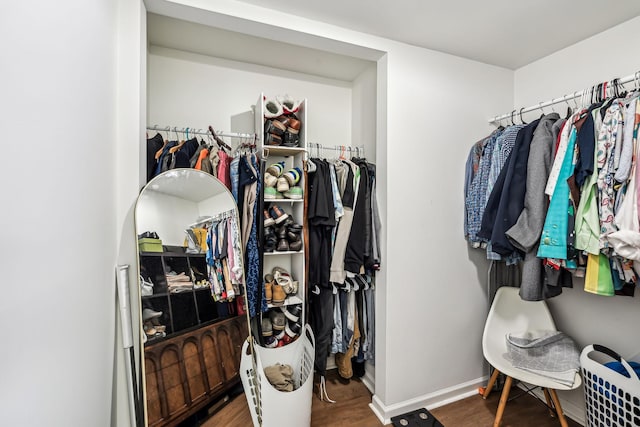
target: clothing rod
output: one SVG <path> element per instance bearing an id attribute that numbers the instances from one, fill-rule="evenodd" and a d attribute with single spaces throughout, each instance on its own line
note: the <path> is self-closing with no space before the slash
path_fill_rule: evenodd
<path id="1" fill-rule="evenodd" d="M 338 145 L 330 146 L 325 146 L 321 144 L 317 143 L 309 143 L 309 148 L 312 149 L 328 150 L 343 151 L 352 151 L 350 152 L 357 151 L 364 152 L 364 145 L 358 146 L 342 146 Z"/>
<path id="2" fill-rule="evenodd" d="M 495 116 L 487 121 L 490 123 L 495 123 L 505 119 L 511 119 L 522 114 L 533 111 L 538 110 L 573 99 L 589 95 L 591 90 L 598 85 L 596 85 L 587 89 L 574 92 L 545 102 L 541 102 L 536 105 L 521 108 L 499 116 Z M 627 84 L 635 81 L 637 86 L 640 85 L 640 70 L 638 72 L 617 80 L 619 84 Z M 613 80 L 605 83 L 610 87 L 613 87 Z"/>
<path id="3" fill-rule="evenodd" d="M 220 220 L 228 218 L 234 216 L 235 212 L 236 211 L 232 209 L 232 210 L 225 211 L 215 215 L 203 217 L 189 226 L 189 228 L 192 228 L 198 225 L 217 220 Z"/>
<path id="4" fill-rule="evenodd" d="M 163 127 L 155 125 L 153 126 L 149 126 L 145 129 L 150 130 L 170 132 L 187 133 L 197 135 L 210 135 L 207 129 L 197 128 L 180 128 L 167 126 Z M 217 136 L 236 138 L 254 138 L 256 134 L 215 131 Z"/>

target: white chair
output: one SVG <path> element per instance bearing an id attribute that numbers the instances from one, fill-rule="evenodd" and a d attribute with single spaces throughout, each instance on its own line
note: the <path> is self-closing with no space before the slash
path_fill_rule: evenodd
<path id="1" fill-rule="evenodd" d="M 517 332 L 531 330 L 557 330 L 547 306 L 544 301 L 531 302 L 522 300 L 519 295 L 519 289 L 510 287 L 500 287 L 496 294 L 485 324 L 482 343 L 484 357 L 495 369 L 483 393 L 483 399 L 487 398 L 493 387 L 500 372 L 506 376 L 505 382 L 494 422 L 494 427 L 499 426 L 508 398 L 513 379 L 542 388 L 549 408 L 555 408 L 559 420 L 562 427 L 568 426 L 555 390 L 570 390 L 581 386 L 581 377 L 577 371 L 574 383 L 570 387 L 543 376 L 514 367 L 504 356 L 507 352 L 506 335 L 511 332 Z"/>

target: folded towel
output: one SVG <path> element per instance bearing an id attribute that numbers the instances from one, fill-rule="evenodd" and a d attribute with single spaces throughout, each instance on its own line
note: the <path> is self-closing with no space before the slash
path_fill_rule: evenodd
<path id="1" fill-rule="evenodd" d="M 547 377 L 557 382 L 570 386 L 574 384 L 575 373 L 579 371 L 580 366 L 579 357 L 580 353 L 572 339 L 562 332 L 546 330 L 534 330 L 530 331 L 507 333 L 506 338 L 508 353 L 504 356 L 515 367 Z"/>

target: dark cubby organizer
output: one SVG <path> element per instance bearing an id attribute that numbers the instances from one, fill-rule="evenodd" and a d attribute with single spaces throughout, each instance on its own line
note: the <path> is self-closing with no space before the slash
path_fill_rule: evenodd
<path id="1" fill-rule="evenodd" d="M 184 273 L 191 278 L 191 270 L 196 281 L 206 279 L 206 259 L 204 254 L 189 254 L 170 247 L 171 251 L 159 252 L 139 252 L 141 275 L 146 279 L 150 278 L 154 285 L 153 290 L 153 295 L 142 296 L 142 308 L 150 308 L 156 311 L 163 311 L 158 321 L 166 327 L 166 337 L 148 339 L 147 344 L 155 343 L 168 338 L 235 315 L 234 307 L 229 306 L 235 303 L 221 302 L 215 302 L 212 297 L 210 288 L 195 288 L 185 291 L 173 293 L 169 292 L 166 277 L 166 272 L 173 271 L 177 273 Z"/>

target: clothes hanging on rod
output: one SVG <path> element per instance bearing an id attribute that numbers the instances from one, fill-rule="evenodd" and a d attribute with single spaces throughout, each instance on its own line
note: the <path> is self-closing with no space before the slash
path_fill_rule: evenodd
<path id="1" fill-rule="evenodd" d="M 255 151 L 256 134 L 223 132 L 215 131 L 210 125 L 208 130 L 191 128 L 163 127 L 155 126 L 147 127 L 147 129 L 157 131 L 156 135 L 147 139 L 147 182 L 160 173 L 175 168 L 192 168 L 209 173 L 219 178 L 229 189 L 231 184 L 229 173 L 229 166 L 232 159 L 232 147 L 223 141 L 220 137 L 228 137 L 239 141 L 235 150 Z M 170 140 L 171 131 L 175 134 L 175 140 Z M 166 132 L 166 137 L 159 132 Z M 198 142 L 197 135 L 202 136 Z M 205 142 L 204 136 L 208 137 Z"/>
<path id="2" fill-rule="evenodd" d="M 256 153 L 256 135 L 252 134 L 215 131 L 210 125 L 207 130 L 201 129 L 151 126 L 146 129 L 158 131 L 155 136 L 147 140 L 147 167 L 149 180 L 159 173 L 177 167 L 189 167 L 207 172 L 218 178 L 232 193 L 238 207 L 238 218 L 213 218 L 208 227 L 208 272 L 212 287 L 213 298 L 217 301 L 232 301 L 242 294 L 242 281 L 246 282 L 247 295 L 242 296 L 245 300 L 236 303 L 246 305 L 252 317 L 268 309 L 261 280 L 261 259 L 258 242 L 259 223 L 257 214 L 259 206 L 257 199 L 260 189 L 261 176 L 259 162 Z M 235 148 L 223 141 L 222 137 L 234 139 Z M 171 132 L 175 133 L 176 141 L 168 141 Z M 196 139 L 195 134 L 201 136 L 200 142 Z M 185 140 L 180 140 L 180 134 L 184 135 Z M 239 253 L 243 253 L 244 257 L 237 258 Z M 166 132 L 166 138 L 159 132 Z"/>
<path id="3" fill-rule="evenodd" d="M 350 378 L 355 374 L 359 376 L 364 375 L 364 360 L 374 360 L 374 302 L 375 272 L 380 266 L 379 234 L 380 224 L 375 193 L 375 165 L 360 157 L 348 158 L 344 155 L 357 151 L 349 147 L 323 147 L 315 144 L 317 156 L 325 149 L 340 151 L 340 156 L 331 160 L 319 157 L 311 157 L 307 163 L 314 166 L 313 170 L 307 167 L 308 185 L 308 202 L 307 217 L 310 258 L 316 261 L 309 264 L 309 278 L 311 323 L 316 339 L 316 369 L 322 377 L 326 370 L 326 356 L 330 353 L 335 353 L 339 374 L 344 378 Z"/>
<path id="4" fill-rule="evenodd" d="M 639 156 L 637 138 L 640 116 L 638 91 L 640 84 L 638 79 L 635 92 L 626 94 L 623 86 L 614 82 L 613 89 L 604 84 L 583 99 L 584 104 L 565 121 L 556 113 L 547 114 L 531 123 L 499 128 L 487 137 L 474 144 L 467 158 L 465 184 L 465 237 L 473 248 L 485 248 L 489 259 L 522 262 L 521 297 L 528 300 L 540 300 L 558 295 L 564 286 L 572 286 L 572 276 L 585 276 L 585 291 L 602 295 L 633 295 L 640 269 L 640 220 L 638 216 L 638 193 L 636 160 Z M 514 133 L 516 137 L 504 161 L 504 136 Z"/>
<path id="5" fill-rule="evenodd" d="M 239 228 L 235 215 L 225 215 L 212 218 L 208 226 L 206 259 L 208 267 L 208 274 L 211 285 L 211 293 L 215 301 L 233 301 L 235 297 L 242 294 L 241 290 L 244 283 L 244 261 L 241 255 L 241 242 Z"/>
<path id="6" fill-rule="evenodd" d="M 630 83 L 639 84 L 640 80 L 640 71 L 622 78 L 615 78 L 608 82 L 604 82 L 598 85 L 592 86 L 591 88 L 563 95 L 563 96 L 546 101 L 540 102 L 538 104 L 518 109 L 489 119 L 489 123 L 499 124 L 504 120 L 510 120 L 513 125 L 515 118 L 519 115 L 521 120 L 523 114 L 530 112 L 539 110 L 543 112 L 544 108 L 551 107 L 558 104 L 565 103 L 569 105 L 568 101 L 578 98 L 582 98 L 582 103 L 587 104 L 587 97 L 591 97 L 589 103 L 593 104 L 593 97 L 597 95 L 598 90 L 605 93 L 602 97 L 605 98 L 608 96 L 608 90 L 612 92 L 624 85 Z"/>

